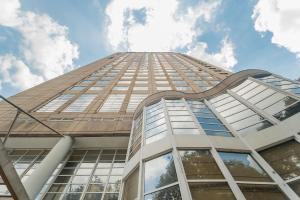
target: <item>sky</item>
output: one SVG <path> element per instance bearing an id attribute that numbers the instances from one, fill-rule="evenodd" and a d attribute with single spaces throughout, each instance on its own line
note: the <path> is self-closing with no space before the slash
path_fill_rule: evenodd
<path id="1" fill-rule="evenodd" d="M 300 0 L 294 0 L 159 0 L 54 0 L 0 0 L 0 94 L 8 97 L 31 87 L 85 65 L 116 52 L 131 51 L 170 51 L 184 53 L 231 71 L 236 72 L 246 69 L 262 69 L 293 79 L 300 78 Z"/>

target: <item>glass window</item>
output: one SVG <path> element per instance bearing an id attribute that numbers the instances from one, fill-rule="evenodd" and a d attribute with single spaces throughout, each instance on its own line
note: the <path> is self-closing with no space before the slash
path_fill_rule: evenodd
<path id="1" fill-rule="evenodd" d="M 128 90 L 128 86 L 116 86 L 112 89 L 115 90 L 121 91 Z"/>
<path id="2" fill-rule="evenodd" d="M 83 86 L 72 86 L 74 87 L 70 88 L 70 90 L 79 91 L 83 90 L 87 87 Z"/>
<path id="3" fill-rule="evenodd" d="M 294 190 L 296 194 L 298 194 L 299 197 L 300 195 L 300 179 L 297 180 L 289 183 L 289 186 Z"/>
<path id="4" fill-rule="evenodd" d="M 227 184 L 228 183 L 218 183 L 214 182 L 216 183 L 189 183 L 189 187 L 191 192 L 192 198 L 194 200 L 210 199 L 217 200 L 234 200 L 236 199 L 231 190 Z"/>
<path id="5" fill-rule="evenodd" d="M 166 137 L 165 136 L 167 132 L 167 127 L 166 122 L 164 118 L 164 109 L 161 102 L 159 102 L 155 104 L 147 107 L 146 110 L 146 115 L 145 134 L 145 138 L 146 144 L 156 141 L 164 137 Z"/>
<path id="6" fill-rule="evenodd" d="M 58 97 L 52 100 L 42 107 L 36 111 L 39 112 L 52 112 L 56 111 L 56 110 L 68 101 L 76 95 L 70 94 L 63 94 Z"/>
<path id="7" fill-rule="evenodd" d="M 191 109 L 195 115 L 199 123 L 207 135 L 217 136 L 221 136 L 230 137 L 232 136 L 228 129 L 225 126 L 203 102 L 197 101 L 188 101 L 188 103 Z"/>
<path id="8" fill-rule="evenodd" d="M 125 112 L 134 112 L 136 108 L 140 103 L 141 102 L 149 95 L 146 94 L 132 94 L 129 101 L 127 108 L 127 111 Z"/>
<path id="9" fill-rule="evenodd" d="M 56 195 L 65 199 L 90 199 L 92 200 L 100 198 L 108 194 L 107 199 L 118 199 L 118 195 L 121 182 L 121 175 L 114 175 L 123 171 L 125 160 L 123 159 L 117 159 L 123 154 L 125 150 L 115 150 L 111 149 L 105 150 L 74 150 L 70 156 L 64 167 L 54 181 L 47 193 L 44 199 L 50 199 Z"/>
<path id="10" fill-rule="evenodd" d="M 210 100 L 210 101 L 219 113 L 234 129 L 240 133 L 245 133 L 247 132 L 258 131 L 269 127 L 273 125 L 272 124 L 261 116 L 257 114 L 253 111 L 238 101 L 234 99 L 228 94 L 224 94 Z M 232 106 L 227 106 L 228 102 L 233 102 Z M 236 89 L 231 89 L 234 90 Z"/>
<path id="11" fill-rule="evenodd" d="M 154 159 L 146 162 L 145 165 L 145 170 L 144 177 L 145 175 L 144 182 L 144 189 L 145 193 L 147 193 L 164 186 L 166 186 L 172 183 L 177 182 L 177 176 L 174 163 L 173 157 L 171 153 L 169 153 Z"/>
<path id="12" fill-rule="evenodd" d="M 110 94 L 107 98 L 100 110 L 100 112 L 118 112 L 120 109 L 123 103 L 124 97 L 125 99 L 125 94 Z"/>
<path id="13" fill-rule="evenodd" d="M 287 200 L 288 198 L 284 196 L 282 192 L 280 190 L 276 185 L 263 185 L 245 184 L 239 184 L 239 186 L 242 192 L 246 198 L 248 200 L 257 200 L 261 199 L 272 200 Z"/>
<path id="14" fill-rule="evenodd" d="M 282 144 L 275 146 L 265 150 L 261 151 L 260 154 L 272 167 L 283 179 L 288 180 L 300 176 L 300 144 L 293 140 L 292 141 L 286 142 Z"/>
<path id="15" fill-rule="evenodd" d="M 144 200 L 179 200 L 183 199 L 181 197 L 180 190 L 178 185 L 170 187 L 163 189 L 153 193 L 145 195 L 145 196 Z"/>
<path id="16" fill-rule="evenodd" d="M 221 152 L 220 152 L 219 153 L 219 154 L 227 167 L 236 181 L 257 181 L 268 182 L 272 181 L 266 173 L 258 164 L 252 157 L 250 154 L 244 153 Z"/>
<path id="17" fill-rule="evenodd" d="M 69 106 L 63 111 L 65 112 L 83 112 L 94 99 L 97 95 L 95 94 L 84 94 L 82 95 L 77 99 Z"/>
<path id="18" fill-rule="evenodd" d="M 224 178 L 220 170 L 211 154 L 209 150 L 181 150 L 180 153 L 181 158 L 184 168 L 186 176 L 188 180 L 193 179 L 224 179 Z"/>
<path id="19" fill-rule="evenodd" d="M 125 182 L 124 187 L 124 192 L 123 197 L 124 199 L 122 200 L 132 200 L 136 199 L 138 194 L 139 176 L 139 169 L 137 169 L 130 175 L 129 176 Z"/>

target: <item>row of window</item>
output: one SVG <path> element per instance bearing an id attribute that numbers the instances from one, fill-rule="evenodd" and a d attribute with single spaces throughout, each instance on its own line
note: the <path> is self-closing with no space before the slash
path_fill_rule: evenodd
<path id="1" fill-rule="evenodd" d="M 144 199 L 150 200 L 171 199 L 182 199 L 179 188 L 185 183 L 178 182 L 177 173 L 184 173 L 191 193 L 192 199 L 196 200 L 205 198 L 206 199 L 236 199 L 230 188 L 230 184 L 237 184 L 246 199 L 287 199 L 287 198 L 261 165 L 249 153 L 231 152 L 220 151 L 217 155 L 213 155 L 209 149 L 194 149 L 182 150 L 175 152 L 169 153 L 145 162 L 143 172 L 144 190 Z M 300 144 L 293 140 L 259 152 L 265 160 L 287 183 L 299 196 L 300 194 L 300 169 L 299 165 L 300 157 Z M 133 199 L 137 194 L 137 190 L 131 190 L 127 187 L 135 187 L 138 183 L 138 173 L 134 172 L 125 182 L 124 200 Z M 214 160 L 219 160 L 224 163 L 235 181 L 234 183 L 227 183 L 227 176 L 221 164 Z M 176 161 L 174 161 L 173 155 L 179 153 L 182 162 L 178 164 L 183 166 L 184 171 L 176 171 Z"/>
<path id="2" fill-rule="evenodd" d="M 269 120 L 262 116 L 261 112 L 248 107 L 244 102 L 241 102 L 228 93 L 213 98 L 208 102 L 192 100 L 186 101 L 182 99 L 172 100 L 162 100 L 159 102 L 145 108 L 145 117 L 144 121 L 145 125 L 144 131 L 145 139 L 145 145 L 165 137 L 168 129 L 168 120 L 173 134 L 201 134 L 201 129 L 208 135 L 214 136 L 231 137 L 235 135 L 231 133 L 230 128 L 231 128 L 239 133 L 254 132 L 259 131 L 274 125 Z M 252 92 L 247 87 L 255 82 L 248 80 L 232 90 L 234 92 L 254 106 L 271 115 L 280 120 L 285 119 L 299 112 L 300 108 L 299 101 L 295 99 L 291 100 L 294 103 L 288 103 L 285 101 L 292 99 L 290 97 L 274 91 L 275 95 L 281 98 L 270 98 L 274 96 L 265 95 L 261 99 L 259 91 Z M 283 112 L 285 117 L 277 118 L 278 114 Z M 248 96 L 253 93 L 257 94 L 251 98 L 245 97 Z M 257 103 L 253 102 L 253 98 L 260 99 Z M 138 123 L 137 126 L 142 126 L 142 123 Z M 225 121 L 230 127 L 226 127 Z M 208 106 L 210 103 L 213 109 Z M 198 121 L 198 126 L 194 123 Z M 259 101 L 261 104 L 257 105 Z"/>

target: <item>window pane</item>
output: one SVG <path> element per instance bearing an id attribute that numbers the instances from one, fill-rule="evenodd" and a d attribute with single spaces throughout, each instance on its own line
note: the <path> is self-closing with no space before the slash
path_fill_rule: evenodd
<path id="1" fill-rule="evenodd" d="M 51 101 L 42 107 L 38 110 L 36 111 L 39 112 L 54 112 L 56 110 L 69 100 L 76 95 L 68 94 L 64 94 L 60 96 Z"/>
<path id="2" fill-rule="evenodd" d="M 297 194 L 300 196 L 300 180 L 296 180 L 298 181 L 295 181 L 291 183 L 289 183 L 289 185 L 295 192 Z"/>
<path id="3" fill-rule="evenodd" d="M 260 152 L 261 155 L 272 167 L 282 178 L 286 180 L 300 176 L 300 144 L 294 140 L 287 142 L 270 148 Z"/>
<path id="4" fill-rule="evenodd" d="M 187 150 L 185 151 L 179 151 L 181 156 L 181 158 L 184 168 L 187 179 L 222 179 L 224 178 L 214 159 L 211 154 L 209 150 Z"/>
<path id="5" fill-rule="evenodd" d="M 65 112 L 83 112 L 93 100 L 97 95 L 95 94 L 84 94 L 82 95 L 77 99 L 69 106 L 63 111 Z"/>
<path id="6" fill-rule="evenodd" d="M 160 190 L 157 192 L 152 193 L 145 196 L 144 200 L 179 200 L 183 199 L 181 197 L 180 191 L 178 186 L 173 186 L 162 190 Z"/>
<path id="7" fill-rule="evenodd" d="M 268 182 L 272 181 L 268 176 L 264 170 L 260 167 L 252 157 L 250 154 L 244 153 L 219 152 L 219 154 L 231 173 L 235 180 L 240 181 L 259 181 Z"/>
<path id="8" fill-rule="evenodd" d="M 159 188 L 163 186 L 168 185 L 172 183 L 177 181 L 177 175 L 175 169 L 175 167 L 172 154 L 170 153 L 169 153 L 162 156 L 146 162 L 145 165 L 145 182 L 144 184 L 146 193 L 151 191 L 157 188 Z"/>
<path id="9" fill-rule="evenodd" d="M 242 192 L 246 198 L 248 200 L 258 200 L 262 199 L 267 200 L 284 200 L 289 198 L 285 197 L 278 187 L 273 185 L 265 185 L 243 184 L 239 184 L 239 186 Z"/>
<path id="10" fill-rule="evenodd" d="M 193 200 L 200 200 L 204 199 L 215 200 L 234 200 L 236 199 L 233 194 L 229 187 L 226 183 L 190 183 L 189 185 L 191 193 Z"/>
<path id="11" fill-rule="evenodd" d="M 125 97 L 125 94 L 113 94 L 109 95 L 105 101 L 102 107 L 101 106 L 100 112 L 119 112 L 120 109 L 122 105 L 123 101 Z"/>

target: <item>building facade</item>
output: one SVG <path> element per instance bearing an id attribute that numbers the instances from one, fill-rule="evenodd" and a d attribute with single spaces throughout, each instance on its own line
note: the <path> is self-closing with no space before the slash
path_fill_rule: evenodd
<path id="1" fill-rule="evenodd" d="M 228 72 L 218 67 L 182 54 L 152 52 L 154 53 L 117 53 L 32 88 L 0 102 L 0 133 L 3 138 L 0 155 L 1 172 L 0 198 L 62 200 L 134 200 L 143 199 L 148 200 L 249 199 L 277 200 L 282 199 L 299 199 L 300 191 L 300 83 L 266 71 L 250 69 L 235 73 Z"/>

